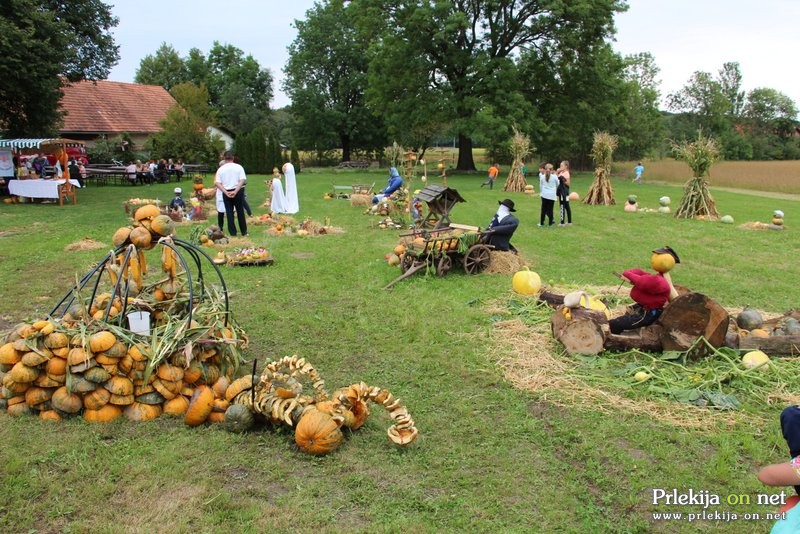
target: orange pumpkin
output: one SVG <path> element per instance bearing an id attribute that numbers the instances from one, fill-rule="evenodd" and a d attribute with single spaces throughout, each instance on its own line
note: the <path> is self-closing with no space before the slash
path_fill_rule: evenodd
<path id="1" fill-rule="evenodd" d="M 181 395 L 179 395 L 167 401 L 163 404 L 163 413 L 166 415 L 178 416 L 183 415 L 187 412 L 189 405 L 189 399 Z"/>
<path id="2" fill-rule="evenodd" d="M 654 270 L 660 273 L 666 273 L 670 271 L 675 265 L 675 259 L 673 255 L 666 253 L 653 253 L 651 260 L 651 265 Z"/>
<path id="3" fill-rule="evenodd" d="M 216 397 L 223 398 L 225 397 L 226 391 L 230 383 L 227 377 L 222 376 L 214 382 L 212 388 Z"/>
<path id="4" fill-rule="evenodd" d="M 104 388 L 97 388 L 97 389 L 85 395 L 83 401 L 85 408 L 92 410 L 98 410 L 104 406 L 109 402 L 111 394 L 109 391 Z"/>
<path id="5" fill-rule="evenodd" d="M 233 381 L 227 388 L 225 392 L 225 396 L 226 400 L 231 401 L 241 392 L 247 390 L 252 389 L 253 385 L 252 375 L 248 375 L 250 374 L 244 376 Z"/>
<path id="6" fill-rule="evenodd" d="M 68 340 L 67 336 L 63 333 L 59 332 L 54 332 L 47 335 L 44 341 L 45 347 L 52 349 L 62 348 L 68 346 Z"/>
<path id="7" fill-rule="evenodd" d="M 214 392 L 212 388 L 205 385 L 201 385 L 196 389 L 188 407 L 184 421 L 187 425 L 192 427 L 197 426 L 205 422 L 213 408 L 214 398 Z"/>
<path id="8" fill-rule="evenodd" d="M 150 231 L 143 227 L 135 227 L 131 232 L 129 238 L 132 244 L 138 248 L 145 249 L 149 249 L 152 245 L 152 237 Z"/>
<path id="9" fill-rule="evenodd" d="M 53 388 L 30 387 L 25 393 L 25 402 L 30 406 L 35 406 L 47 401 L 50 400 L 54 392 Z"/>
<path id="10" fill-rule="evenodd" d="M 115 247 L 119 247 L 127 243 L 131 232 L 133 228 L 127 227 L 121 227 L 113 234 L 112 239 L 112 243 Z"/>
<path id="11" fill-rule="evenodd" d="M 344 438 L 340 429 L 341 419 L 337 419 L 315 408 L 310 408 L 302 416 L 296 428 L 295 435 L 295 442 L 302 451 L 314 455 L 324 455 L 336 449 Z"/>
<path id="12" fill-rule="evenodd" d="M 123 412 L 126 417 L 130 420 L 140 422 L 148 421 L 156 418 L 162 413 L 162 409 L 161 405 L 155 404 L 147 404 L 138 402 L 134 402 L 126 407 Z"/>
<path id="13" fill-rule="evenodd" d="M 38 377 L 40 373 L 39 369 L 35 367 L 30 367 L 25 365 L 20 361 L 14 365 L 8 374 L 13 381 L 19 383 L 30 383 L 35 381 Z"/>
<path id="14" fill-rule="evenodd" d="M 121 416 L 123 412 L 121 407 L 113 404 L 107 404 L 96 410 L 88 409 L 84 410 L 83 418 L 88 422 L 110 422 Z"/>
<path id="15" fill-rule="evenodd" d="M 39 412 L 39 418 L 43 420 L 50 421 L 58 421 L 63 420 L 61 416 L 57 411 L 53 410 L 46 410 Z"/>
<path id="16" fill-rule="evenodd" d="M 168 236 L 174 233 L 174 224 L 172 220 L 169 216 L 165 215 L 158 215 L 152 219 L 150 228 L 152 232 L 159 236 Z"/>
<path id="17" fill-rule="evenodd" d="M 21 353 L 15 349 L 13 343 L 6 343 L 0 347 L 0 364 L 7 365 L 13 365 L 17 363 L 21 360 Z"/>
<path id="18" fill-rule="evenodd" d="M 208 422 L 216 423 L 220 423 L 225 421 L 225 412 L 212 411 L 209 415 L 207 419 Z"/>
<path id="19" fill-rule="evenodd" d="M 80 396 L 74 393 L 70 393 L 64 385 L 55 391 L 52 396 L 51 401 L 53 407 L 63 412 L 71 414 L 79 412 L 83 406 L 82 400 Z"/>
<path id="20" fill-rule="evenodd" d="M 142 206 L 137 209 L 134 215 L 134 221 L 141 221 L 145 219 L 151 219 L 161 214 L 160 209 L 156 206 L 152 204 L 148 204 Z"/>
<path id="21" fill-rule="evenodd" d="M 90 348 L 93 353 L 103 352 L 111 348 L 117 341 L 116 337 L 113 333 L 104 330 L 96 333 L 91 336 L 89 340 L 89 344 Z"/>

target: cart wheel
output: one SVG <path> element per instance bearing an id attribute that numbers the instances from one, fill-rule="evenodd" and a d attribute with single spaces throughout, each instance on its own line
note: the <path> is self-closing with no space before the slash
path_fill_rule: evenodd
<path id="1" fill-rule="evenodd" d="M 473 245 L 466 253 L 463 260 L 463 266 L 466 273 L 470 275 L 482 272 L 488 265 L 490 261 L 490 247 L 486 245 Z"/>
<path id="2" fill-rule="evenodd" d="M 415 260 L 415 256 L 408 254 L 403 254 L 400 265 L 401 272 L 404 273 L 412 266 Z"/>
<path id="3" fill-rule="evenodd" d="M 452 259 L 447 254 L 443 254 L 439 260 L 437 268 L 436 274 L 441 277 L 445 276 L 450 270 L 452 267 Z"/>

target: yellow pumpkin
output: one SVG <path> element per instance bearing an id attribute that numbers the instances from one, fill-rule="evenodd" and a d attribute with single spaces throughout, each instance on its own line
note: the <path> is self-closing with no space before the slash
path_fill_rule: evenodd
<path id="1" fill-rule="evenodd" d="M 516 293 L 524 295 L 531 295 L 538 294 L 542 285 L 540 277 L 536 272 L 530 271 L 527 267 L 523 267 L 523 269 L 514 274 L 512 278 L 512 288 Z"/>
<path id="2" fill-rule="evenodd" d="M 651 257 L 651 266 L 655 271 L 663 274 L 669 272 L 675 265 L 675 259 L 673 255 L 666 253 L 654 253 Z"/>

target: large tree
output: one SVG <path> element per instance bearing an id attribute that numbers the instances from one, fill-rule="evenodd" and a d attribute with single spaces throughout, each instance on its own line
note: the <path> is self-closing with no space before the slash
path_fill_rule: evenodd
<path id="1" fill-rule="evenodd" d="M 584 35 L 589 31 L 605 37 L 613 33 L 613 14 L 626 8 L 624 2 L 617 0 L 574 0 L 570 2 L 552 2 L 541 0 L 455 0 L 449 2 L 427 0 L 352 0 L 351 5 L 359 14 L 359 29 L 370 37 L 370 86 L 376 78 L 393 71 L 396 84 L 384 83 L 380 91 L 370 91 L 370 104 L 379 110 L 393 104 L 409 110 L 435 102 L 448 112 L 459 140 L 458 169 L 471 170 L 475 168 L 472 152 L 472 138 L 479 123 L 476 119 L 489 105 L 493 111 L 504 106 L 496 88 L 503 87 L 505 80 L 494 77 L 499 73 L 508 73 L 510 60 L 527 48 L 539 47 L 567 36 Z M 547 80 L 528 80 L 529 83 L 547 83 Z M 405 90 L 410 82 L 413 91 Z M 514 94 L 502 91 L 508 98 Z"/>
<path id="2" fill-rule="evenodd" d="M 147 55 L 142 59 L 134 77 L 134 81 L 141 84 L 158 85 L 169 91 L 173 87 L 189 80 L 186 64 L 175 49 L 166 43 L 163 43 L 156 51 L 154 55 Z"/>
<path id="3" fill-rule="evenodd" d="M 351 160 L 351 148 L 372 149 L 386 145 L 382 121 L 374 115 L 366 104 L 365 93 L 367 82 L 367 59 L 364 53 L 367 44 L 360 41 L 346 8 L 341 2 L 331 2 L 324 5 L 318 4 L 306 12 L 306 20 L 296 22 L 297 36 L 289 48 L 289 59 L 284 69 L 285 74 L 284 89 L 292 100 L 291 111 L 295 120 L 295 141 L 304 147 L 313 148 L 339 146 L 342 150 L 342 161 Z"/>
<path id="4" fill-rule="evenodd" d="M 110 6 L 98 0 L 75 0 L 68 2 L 49 0 L 4 0 L 0 5 L 0 127 L 6 135 L 33 137 L 54 134 L 63 112 L 59 109 L 62 85 L 85 79 L 104 79 L 120 56 L 110 31 L 119 22 L 112 16 Z"/>

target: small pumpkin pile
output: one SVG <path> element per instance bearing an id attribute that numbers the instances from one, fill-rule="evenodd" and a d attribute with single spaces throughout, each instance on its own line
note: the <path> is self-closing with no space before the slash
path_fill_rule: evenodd
<path id="1" fill-rule="evenodd" d="M 118 228 L 112 238 L 112 243 L 116 247 L 132 244 L 139 249 L 148 250 L 153 248 L 160 238 L 169 236 L 174 233 L 174 222 L 168 215 L 162 214 L 160 208 L 154 204 L 146 204 L 135 210 L 133 217 L 134 222 L 132 226 Z"/>
<path id="2" fill-rule="evenodd" d="M 324 455 L 336 449 L 343 440 L 342 427 L 356 430 L 364 424 L 370 413 L 367 401 L 382 404 L 388 411 L 394 423 L 386 432 L 390 440 L 399 446 L 409 445 L 418 438 L 418 431 L 406 407 L 387 390 L 369 386 L 362 382 L 338 390 L 331 396 L 326 392 L 323 381 L 314 367 L 303 359 L 295 355 L 268 363 L 258 382 L 254 386 L 252 377 L 246 377 L 233 382 L 241 384 L 225 393 L 231 404 L 225 415 L 226 426 L 231 430 L 240 431 L 251 428 L 257 417 L 274 425 L 295 427 L 295 442 L 303 452 L 316 455 Z"/>
<path id="3" fill-rule="evenodd" d="M 123 203 L 126 215 L 130 215 L 136 211 L 140 207 L 144 205 L 154 205 L 160 207 L 162 202 L 158 199 L 136 198 L 131 198 Z"/>

